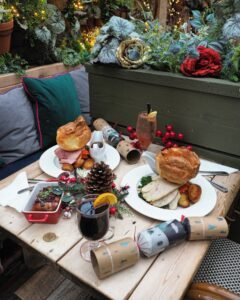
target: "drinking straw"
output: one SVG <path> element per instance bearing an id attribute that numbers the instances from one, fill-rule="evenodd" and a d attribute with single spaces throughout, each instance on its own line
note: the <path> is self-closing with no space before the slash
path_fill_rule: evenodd
<path id="1" fill-rule="evenodd" d="M 151 111 L 151 104 L 148 103 L 147 106 L 147 113 L 149 114 Z"/>

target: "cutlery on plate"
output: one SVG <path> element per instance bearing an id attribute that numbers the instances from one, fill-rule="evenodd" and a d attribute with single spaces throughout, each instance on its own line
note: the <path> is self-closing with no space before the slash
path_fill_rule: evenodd
<path id="1" fill-rule="evenodd" d="M 19 194 L 23 193 L 27 191 L 32 191 L 34 187 L 35 186 L 30 186 L 32 187 L 29 187 L 22 189 L 17 192 L 17 194 Z"/>
<path id="2" fill-rule="evenodd" d="M 227 176 L 230 174 L 224 171 L 208 171 L 200 170 L 199 172 L 200 174 L 209 175 L 216 175 L 223 176 Z"/>
<path id="3" fill-rule="evenodd" d="M 228 191 L 229 190 L 225 187 L 216 183 L 217 182 L 212 181 L 208 179 L 206 180 L 208 181 L 217 189 L 224 193 L 227 193 Z"/>

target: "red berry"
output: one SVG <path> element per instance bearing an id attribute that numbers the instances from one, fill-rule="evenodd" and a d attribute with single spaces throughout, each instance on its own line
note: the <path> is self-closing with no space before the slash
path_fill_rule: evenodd
<path id="1" fill-rule="evenodd" d="M 69 178 L 68 182 L 72 183 L 76 183 L 76 178 L 74 177 L 70 177 L 72 178 Z"/>
<path id="2" fill-rule="evenodd" d="M 64 182 L 68 181 L 68 177 L 67 177 L 63 175 L 59 177 L 60 182 L 61 181 L 66 181 Z"/>
<path id="3" fill-rule="evenodd" d="M 192 147 L 193 146 L 189 145 L 187 147 L 188 150 L 192 151 Z"/>
<path id="4" fill-rule="evenodd" d="M 133 132 L 133 127 L 132 126 L 128 126 L 127 129 L 127 130 L 129 133 Z"/>
<path id="5" fill-rule="evenodd" d="M 115 215 L 117 212 L 117 208 L 115 207 L 110 207 L 109 211 L 110 215 Z"/>
<path id="6" fill-rule="evenodd" d="M 171 131 L 173 130 L 173 126 L 170 124 L 169 124 L 165 126 L 166 130 L 170 132 Z"/>
<path id="7" fill-rule="evenodd" d="M 136 135 L 133 133 L 131 133 L 129 137 L 132 141 L 133 140 L 136 138 Z"/>
<path id="8" fill-rule="evenodd" d="M 166 147 L 169 148 L 173 146 L 172 142 L 170 141 L 169 140 L 166 144 Z"/>
<path id="9" fill-rule="evenodd" d="M 162 135 L 162 134 L 161 130 L 157 130 L 155 134 L 157 138 L 158 137 L 161 137 Z"/>
<path id="10" fill-rule="evenodd" d="M 176 133 L 173 131 L 170 132 L 170 137 L 173 138 L 177 137 L 176 136 Z"/>
<path id="11" fill-rule="evenodd" d="M 164 135 L 165 138 L 168 139 L 170 138 L 170 133 L 168 132 L 167 131 Z"/>
<path id="12" fill-rule="evenodd" d="M 173 147 L 176 148 L 178 147 L 178 144 L 174 144 Z"/>
<path id="13" fill-rule="evenodd" d="M 117 186 L 116 185 L 115 183 L 112 183 L 112 187 L 113 189 Z"/>
<path id="14" fill-rule="evenodd" d="M 178 139 L 183 139 L 184 137 L 184 135 L 182 133 L 178 133 Z"/>
<path id="15" fill-rule="evenodd" d="M 137 149 L 141 150 L 141 145 L 139 141 L 138 141 L 134 143 L 134 147 Z"/>
<path id="16" fill-rule="evenodd" d="M 162 143 L 164 144 L 168 141 L 167 140 L 164 136 L 162 139 Z"/>
<path id="17" fill-rule="evenodd" d="M 132 135 L 134 138 L 135 140 L 137 137 L 137 133 L 135 132 L 133 132 Z"/>

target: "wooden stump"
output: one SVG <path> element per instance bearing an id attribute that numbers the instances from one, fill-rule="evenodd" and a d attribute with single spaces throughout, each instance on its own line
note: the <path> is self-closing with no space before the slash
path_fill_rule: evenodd
<path id="1" fill-rule="evenodd" d="M 64 8 L 65 8 L 67 4 L 67 0 L 48 0 L 49 5 L 50 4 L 54 4 L 60 11 L 64 10 Z"/>

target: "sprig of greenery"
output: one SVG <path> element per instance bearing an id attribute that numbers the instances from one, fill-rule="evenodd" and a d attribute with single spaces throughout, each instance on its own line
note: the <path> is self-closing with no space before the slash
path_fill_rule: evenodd
<path id="1" fill-rule="evenodd" d="M 58 60 L 63 62 L 65 66 L 77 66 L 75 65 L 86 63 L 89 59 L 89 55 L 90 55 L 88 51 L 83 49 L 78 52 L 73 49 L 69 48 L 66 48 L 62 49 L 58 48 L 57 50 L 57 54 Z"/>
<path id="2" fill-rule="evenodd" d="M 28 67 L 28 62 L 17 55 L 13 56 L 12 54 L 8 53 L 7 53 L 0 56 L 0 74 L 11 73 L 15 73 L 19 76 L 20 76 L 24 75 L 26 70 Z"/>

